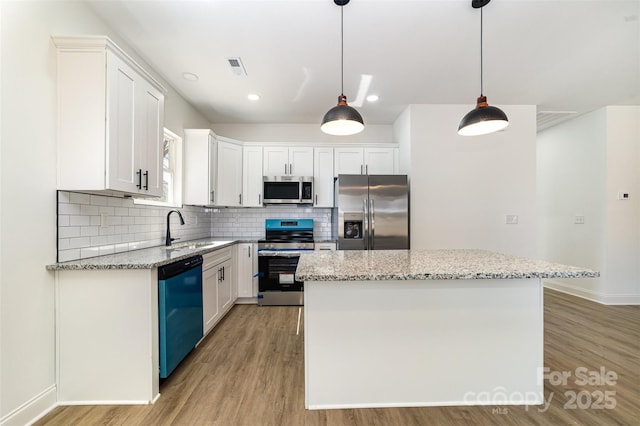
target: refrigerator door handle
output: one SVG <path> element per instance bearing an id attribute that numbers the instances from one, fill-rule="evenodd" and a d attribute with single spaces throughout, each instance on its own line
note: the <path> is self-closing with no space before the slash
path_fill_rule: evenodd
<path id="1" fill-rule="evenodd" d="M 368 224 L 369 215 L 367 199 L 363 199 L 363 209 L 364 227 L 363 234 L 364 250 L 368 250 L 369 248 L 369 222 Z"/>
<path id="2" fill-rule="evenodd" d="M 375 238 L 375 208 L 374 199 L 370 199 L 370 229 L 371 227 L 370 236 L 370 248 L 371 250 L 375 250 L 374 244 Z"/>

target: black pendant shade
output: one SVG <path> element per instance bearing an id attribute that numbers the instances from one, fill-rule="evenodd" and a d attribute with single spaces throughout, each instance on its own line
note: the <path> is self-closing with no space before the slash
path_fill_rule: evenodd
<path id="1" fill-rule="evenodd" d="M 501 109 L 487 104 L 485 96 L 479 96 L 476 108 L 472 110 L 463 117 L 459 125 L 458 134 L 465 136 L 482 135 L 505 129 L 508 125 L 508 119 L 506 115 Z"/>
<path id="2" fill-rule="evenodd" d="M 342 136 L 355 134 L 361 132 L 364 128 L 364 124 L 362 116 L 352 107 L 348 106 L 346 97 L 344 94 L 344 43 L 343 6 L 348 4 L 349 0 L 334 0 L 335 4 L 341 7 L 341 94 L 338 98 L 338 104 L 327 112 L 324 116 L 321 125 L 321 131 L 328 134 Z"/>
<path id="3" fill-rule="evenodd" d="M 496 107 L 488 105 L 486 96 L 483 95 L 483 25 L 482 8 L 491 1 L 489 0 L 472 0 L 472 8 L 480 8 L 481 12 L 480 39 L 481 51 L 480 73 L 481 93 L 477 100 L 476 108 L 465 115 L 460 122 L 458 130 L 458 134 L 465 136 L 471 136 L 482 135 L 495 132 L 503 129 L 507 127 L 509 123 L 506 114 L 500 109 Z"/>
<path id="4" fill-rule="evenodd" d="M 342 94 L 338 98 L 338 104 L 327 112 L 322 120 L 321 129 L 324 133 L 335 135 L 349 135 L 358 133 L 363 130 L 364 126 L 363 118 L 362 117 L 357 110 L 347 105 L 347 97 Z"/>

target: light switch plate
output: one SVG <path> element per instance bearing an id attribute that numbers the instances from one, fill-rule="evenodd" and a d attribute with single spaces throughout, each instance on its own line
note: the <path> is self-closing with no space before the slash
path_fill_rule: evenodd
<path id="1" fill-rule="evenodd" d="M 510 214 L 511 215 L 506 215 L 506 224 L 518 224 L 518 215 L 514 215 Z"/>

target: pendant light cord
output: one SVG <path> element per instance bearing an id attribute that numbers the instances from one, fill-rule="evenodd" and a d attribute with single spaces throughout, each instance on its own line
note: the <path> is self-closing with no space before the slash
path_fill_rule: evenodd
<path id="1" fill-rule="evenodd" d="M 341 95 L 345 96 L 344 95 L 344 35 L 343 14 L 343 10 L 344 6 L 340 6 L 341 12 Z"/>
<path id="2" fill-rule="evenodd" d="M 481 52 L 480 64 L 481 90 L 481 94 L 479 95 L 483 96 L 483 7 L 481 7 L 480 10 L 481 14 L 480 37 L 480 54 Z"/>

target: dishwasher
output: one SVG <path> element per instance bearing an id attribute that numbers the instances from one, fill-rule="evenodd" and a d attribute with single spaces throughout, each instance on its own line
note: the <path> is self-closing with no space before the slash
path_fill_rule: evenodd
<path id="1" fill-rule="evenodd" d="M 202 272 L 203 256 L 195 256 L 158 268 L 159 336 L 160 379 L 167 378 L 192 349 L 193 349 L 203 336 Z"/>

